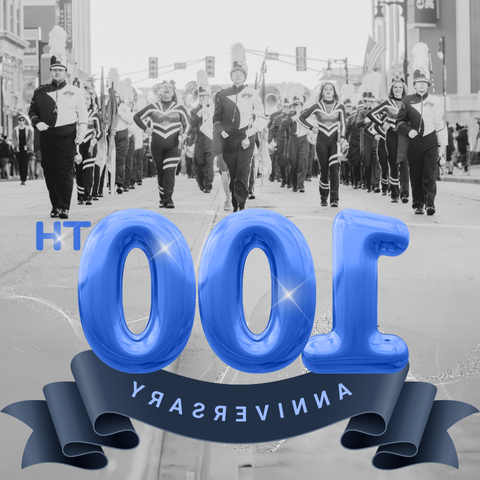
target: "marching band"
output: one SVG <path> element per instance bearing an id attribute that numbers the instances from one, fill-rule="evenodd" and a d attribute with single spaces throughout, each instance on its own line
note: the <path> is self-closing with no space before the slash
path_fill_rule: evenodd
<path id="1" fill-rule="evenodd" d="M 247 199 L 254 199 L 253 188 L 255 178 L 266 174 L 271 182 L 277 181 L 293 193 L 303 193 L 312 177 L 319 177 L 320 207 L 339 207 L 341 185 L 389 196 L 392 203 L 408 203 L 411 191 L 414 214 L 435 215 L 436 175 L 437 164 L 448 141 L 448 133 L 443 117 L 442 101 L 427 91 L 432 81 L 428 63 L 428 47 L 420 42 L 413 50 L 414 94 L 408 95 L 405 81 L 398 74 L 392 80 L 385 99 L 380 98 L 380 73 L 366 74 L 356 93 L 354 85 L 345 85 L 339 93 L 334 81 L 322 82 L 310 92 L 303 85 L 283 82 L 278 89 L 278 110 L 268 117 L 258 89 L 247 86 L 248 68 L 244 46 L 238 42 L 231 47 L 230 87 L 213 91 L 205 71 L 198 71 L 196 83 L 191 81 L 188 88 L 189 102 L 178 100 L 175 82 L 166 80 L 152 88 L 147 105 L 136 112 L 136 93 L 128 79 L 122 82 L 112 68 L 108 96 L 102 91 L 100 102 L 91 87 L 84 87 L 85 104 L 79 106 L 76 165 L 75 172 L 79 204 L 90 205 L 102 195 L 104 181 L 113 193 L 122 193 L 141 185 L 149 167 L 145 145 L 150 153 L 152 167 L 156 172 L 161 208 L 174 209 L 175 175 L 180 172 L 182 155 L 190 159 L 189 177 L 195 177 L 200 191 L 211 193 L 216 166 L 221 172 L 226 194 L 225 211 L 246 209 Z M 38 106 L 43 86 L 36 91 L 30 112 L 34 125 L 38 125 Z M 52 199 L 52 214 L 62 207 L 68 212 L 69 202 L 65 197 L 62 206 Z M 54 174 L 47 168 L 47 185 Z M 52 64 L 64 68 L 53 56 Z M 261 158 L 261 167 L 254 161 L 256 156 Z"/>

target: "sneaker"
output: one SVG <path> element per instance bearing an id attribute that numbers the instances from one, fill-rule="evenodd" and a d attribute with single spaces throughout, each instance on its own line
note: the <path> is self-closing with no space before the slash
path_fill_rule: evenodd
<path id="1" fill-rule="evenodd" d="M 286 184 L 282 182 L 280 186 L 282 188 L 284 188 Z"/>
<path id="2" fill-rule="evenodd" d="M 424 214 L 424 209 L 420 207 L 415 209 L 415 214 L 422 215 Z"/>
<path id="3" fill-rule="evenodd" d="M 137 185 L 140 186 L 142 185 L 142 181 L 137 181 Z"/>
<path id="4" fill-rule="evenodd" d="M 338 202 L 334 201 L 332 202 L 331 202 L 330 206 L 333 207 L 338 207 Z"/>
<path id="5" fill-rule="evenodd" d="M 103 194 L 99 193 L 98 196 L 98 198 L 103 198 Z"/>
<path id="6" fill-rule="evenodd" d="M 22 180 L 21 185 L 26 185 L 26 182 L 23 182 Z"/>
<path id="7" fill-rule="evenodd" d="M 435 214 L 435 208 L 433 207 L 427 207 L 426 210 L 427 215 L 429 215 L 430 216 Z"/>
<path id="8" fill-rule="evenodd" d="M 225 201 L 224 206 L 224 211 L 230 211 L 231 209 L 231 205 L 229 201 Z"/>
<path id="9" fill-rule="evenodd" d="M 297 192 L 298 191 L 296 187 L 293 187 L 292 190 L 293 192 Z"/>
<path id="10" fill-rule="evenodd" d="M 116 193 L 118 194 L 122 194 L 123 192 L 123 188 L 121 186 L 117 186 Z"/>
<path id="11" fill-rule="evenodd" d="M 100 199 L 96 196 L 95 196 L 93 197 L 92 198 L 93 201 L 97 201 Z"/>
<path id="12" fill-rule="evenodd" d="M 129 188 L 128 187 L 124 187 L 123 190 L 125 193 L 129 191 Z"/>
<path id="13" fill-rule="evenodd" d="M 175 208 L 174 203 L 173 205 L 173 201 L 172 203 L 167 203 L 165 204 L 165 208 L 170 209 L 171 209 Z"/>
<path id="14" fill-rule="evenodd" d="M 53 208 L 50 214 L 50 217 L 53 218 L 58 218 L 59 216 L 59 210 L 57 208 Z"/>
<path id="15" fill-rule="evenodd" d="M 354 184 L 352 185 L 353 189 L 358 189 L 358 185 L 356 184 Z"/>
<path id="16" fill-rule="evenodd" d="M 392 203 L 398 203 L 399 201 L 398 197 L 392 197 L 391 202 Z"/>
<path id="17" fill-rule="evenodd" d="M 211 193 L 211 189 L 205 188 L 203 189 L 204 193 Z"/>
<path id="18" fill-rule="evenodd" d="M 291 184 L 287 184 L 287 188 L 289 188 L 289 189 L 293 187 Z"/>
<path id="19" fill-rule="evenodd" d="M 84 200 L 82 199 L 78 199 L 77 202 L 78 205 L 82 205 L 84 204 Z"/>
<path id="20" fill-rule="evenodd" d="M 159 204 L 159 208 L 165 208 L 165 205 L 162 200 L 161 202 L 160 200 Z"/>
<path id="21" fill-rule="evenodd" d="M 368 188 L 367 191 L 367 193 L 371 193 L 372 192 L 372 188 Z"/>
<path id="22" fill-rule="evenodd" d="M 408 197 L 404 196 L 401 197 L 402 203 L 406 204 L 407 202 L 408 204 Z"/>
<path id="23" fill-rule="evenodd" d="M 131 184 L 129 188 L 132 190 L 135 189 L 135 185 L 133 184 Z"/>
<path id="24" fill-rule="evenodd" d="M 383 191 L 382 194 L 382 196 L 387 196 L 387 191 Z"/>
<path id="25" fill-rule="evenodd" d="M 92 201 L 91 197 L 87 197 L 86 201 L 85 202 L 86 205 L 92 205 Z"/>
<path id="26" fill-rule="evenodd" d="M 59 215 L 58 213 L 59 218 L 64 219 L 68 219 L 69 213 L 70 212 L 66 209 L 59 209 Z"/>
<path id="27" fill-rule="evenodd" d="M 249 195 L 248 198 L 249 199 L 255 199 L 256 198 L 254 194 L 253 193 Z"/>
<path id="28" fill-rule="evenodd" d="M 380 193 L 381 191 L 379 187 L 375 187 L 374 192 L 375 193 Z"/>
<path id="29" fill-rule="evenodd" d="M 321 206 L 325 206 L 324 207 L 328 206 L 327 200 L 321 200 Z"/>
<path id="30" fill-rule="evenodd" d="M 300 188 L 298 191 L 301 193 L 305 193 L 305 189 L 304 188 Z"/>

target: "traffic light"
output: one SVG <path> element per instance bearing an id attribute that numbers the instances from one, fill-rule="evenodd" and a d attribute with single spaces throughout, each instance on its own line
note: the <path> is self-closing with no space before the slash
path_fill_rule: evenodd
<path id="1" fill-rule="evenodd" d="M 305 71 L 307 70 L 306 61 L 306 47 L 296 47 L 296 70 L 299 71 Z"/>
<path id="2" fill-rule="evenodd" d="M 205 70 L 207 74 L 208 77 L 214 77 L 215 75 L 215 57 L 211 56 L 209 56 L 205 58 Z"/>
<path id="3" fill-rule="evenodd" d="M 149 57 L 149 78 L 158 78 L 158 57 Z"/>

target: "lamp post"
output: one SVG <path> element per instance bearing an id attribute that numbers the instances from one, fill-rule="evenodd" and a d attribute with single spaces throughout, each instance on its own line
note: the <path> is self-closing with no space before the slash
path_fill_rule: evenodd
<path id="1" fill-rule="evenodd" d="M 382 5 L 397 5 L 401 7 L 401 15 L 404 19 L 404 59 L 403 63 L 404 77 L 405 82 L 408 86 L 408 57 L 407 53 L 408 49 L 407 34 L 407 29 L 408 9 L 407 0 L 397 1 L 384 1 L 378 0 L 376 7 L 376 12 L 374 16 L 375 19 L 385 19 L 383 12 Z"/>
<path id="2" fill-rule="evenodd" d="M 344 64 L 346 75 L 345 80 L 346 78 L 346 84 L 348 84 L 348 57 L 344 58 L 346 59 L 328 59 L 327 64 L 328 62 L 327 72 L 330 74 L 332 70 L 331 67 L 331 63 L 337 63 Z"/>

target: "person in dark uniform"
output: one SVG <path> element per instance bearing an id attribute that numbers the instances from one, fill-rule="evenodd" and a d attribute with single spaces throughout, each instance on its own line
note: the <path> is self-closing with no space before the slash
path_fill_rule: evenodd
<path id="1" fill-rule="evenodd" d="M 321 206 L 328 206 L 327 200 L 330 194 L 330 207 L 338 207 L 339 201 L 339 155 L 338 148 L 340 144 L 343 145 L 345 141 L 345 110 L 343 104 L 339 102 L 339 98 L 334 84 L 327 82 L 322 85 L 318 98 L 314 104 L 300 115 L 298 121 L 301 125 L 307 129 L 312 130 L 317 134 L 316 147 L 317 154 L 320 165 L 320 174 L 319 189 L 321 202 Z M 314 127 L 308 120 L 311 115 L 315 116 L 318 126 Z"/>
<path id="2" fill-rule="evenodd" d="M 414 65 L 420 65 L 413 71 L 413 81 L 416 94 L 408 95 L 404 98 L 396 120 L 397 128 L 400 133 L 410 138 L 407 154 L 410 170 L 410 177 L 412 192 L 412 207 L 416 214 L 424 214 L 424 206 L 428 215 L 435 215 L 435 207 L 436 185 L 435 175 L 438 159 L 448 141 L 448 135 L 446 125 L 443 118 L 443 108 L 442 101 L 437 97 L 428 93 L 430 82 L 428 47 L 424 44 L 420 43 L 413 48 L 414 59 Z"/>
<path id="3" fill-rule="evenodd" d="M 233 83 L 231 87 L 222 90 L 216 95 L 215 108 L 213 119 L 214 131 L 219 132 L 223 141 L 222 150 L 223 158 L 228 167 L 230 175 L 230 189 L 232 196 L 232 203 L 235 211 L 244 209 L 248 194 L 248 184 L 255 143 L 255 133 L 261 131 L 268 123 L 265 117 L 263 104 L 257 91 L 245 85 L 248 69 L 243 45 L 237 43 L 231 48 L 231 64 L 230 75 Z"/>
<path id="4" fill-rule="evenodd" d="M 165 81 L 158 87 L 157 102 L 148 105 L 134 115 L 134 122 L 151 137 L 151 151 L 157 171 L 157 177 L 160 200 L 160 208 L 166 208 L 173 209 L 175 206 L 172 198 L 175 184 L 175 172 L 181 157 L 181 145 L 186 138 L 190 122 L 188 113 L 184 106 L 177 103 L 177 97 L 174 82 Z M 147 127 L 144 122 L 149 118 L 152 126 Z"/>
<path id="5" fill-rule="evenodd" d="M 407 203 L 409 194 L 408 183 L 406 187 L 400 188 L 399 167 L 402 161 L 406 160 L 406 150 L 408 145 L 408 141 L 404 136 L 400 136 L 396 128 L 396 118 L 403 99 L 407 92 L 406 86 L 403 80 L 397 76 L 392 82 L 389 91 L 387 99 L 369 112 L 368 117 L 379 127 L 383 127 L 386 133 L 385 137 L 385 141 L 389 171 L 389 178 L 391 197 L 392 203 L 398 203 L 400 195 L 403 203 Z M 408 173 L 408 164 L 406 167 Z"/>
<path id="6" fill-rule="evenodd" d="M 26 125 L 26 119 L 21 115 L 18 120 L 18 125 L 13 129 L 12 139 L 14 151 L 18 162 L 20 174 L 21 185 L 25 185 L 27 179 L 28 167 L 30 159 L 33 153 L 33 130 Z"/>
<path id="7" fill-rule="evenodd" d="M 211 118 L 213 114 L 213 108 L 210 97 L 211 88 L 208 84 L 208 78 L 207 74 L 204 70 L 200 70 L 197 74 L 197 80 L 199 104 L 190 111 L 190 128 L 187 141 L 187 146 L 194 146 L 193 157 L 196 170 L 196 178 L 198 186 L 204 193 L 211 193 L 214 178 L 212 140 L 202 132 L 201 128 L 207 120 Z"/>
<path id="8" fill-rule="evenodd" d="M 40 133 L 40 145 L 43 169 L 52 207 L 50 216 L 54 218 L 59 217 L 63 219 L 68 218 L 74 180 L 74 158 L 76 154 L 76 146 L 81 144 L 86 134 L 88 114 L 83 91 L 79 88 L 66 83 L 67 63 L 65 49 L 58 48 L 58 37 L 66 40 L 66 33 L 60 26 L 55 26 L 50 35 L 50 43 L 51 61 L 50 70 L 52 82 L 35 89 L 29 110 L 29 116 L 34 126 Z"/>

